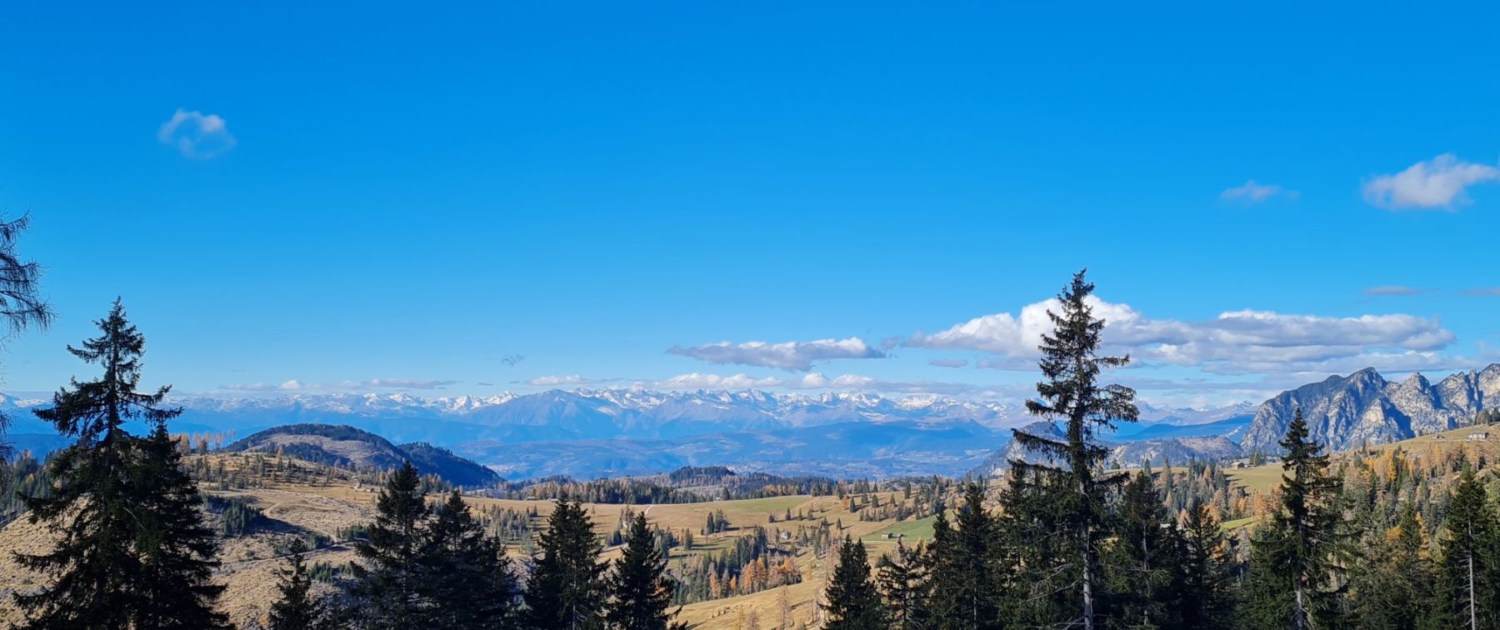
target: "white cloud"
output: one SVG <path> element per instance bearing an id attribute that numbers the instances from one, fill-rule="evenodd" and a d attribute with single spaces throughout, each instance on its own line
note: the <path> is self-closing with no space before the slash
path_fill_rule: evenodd
<path id="1" fill-rule="evenodd" d="M 550 387 L 588 385 L 607 382 L 614 379 L 604 379 L 586 378 L 579 375 L 547 375 L 532 378 L 521 382 L 526 385 L 541 387 Z"/>
<path id="2" fill-rule="evenodd" d="M 196 159 L 209 159 L 226 153 L 236 145 L 236 139 L 229 132 L 224 119 L 217 115 L 178 109 L 171 118 L 160 126 L 157 139 L 162 143 L 176 148 L 185 157 Z"/>
<path id="3" fill-rule="evenodd" d="M 342 392 L 387 389 L 420 390 L 438 390 L 460 382 L 451 380 L 421 379 L 387 379 L 378 378 L 361 381 L 349 380 L 325 383 L 304 383 L 296 379 L 288 380 L 278 384 L 257 383 L 223 385 L 220 389 L 234 391 L 261 392 Z"/>
<path id="4" fill-rule="evenodd" d="M 1500 296 L 1500 287 L 1476 287 L 1474 288 L 1465 289 L 1461 292 L 1463 295 L 1474 296 Z"/>
<path id="5" fill-rule="evenodd" d="M 667 350 L 669 354 L 684 356 L 716 364 L 735 364 L 774 368 L 790 371 L 809 371 L 815 362 L 837 359 L 867 359 L 886 358 L 886 352 L 870 345 L 860 338 L 852 337 L 844 340 L 826 339 L 807 342 L 768 343 L 755 341 L 737 344 L 726 342 L 687 347 L 674 347 Z"/>
<path id="6" fill-rule="evenodd" d="M 1464 190 L 1473 185 L 1488 182 L 1500 181 L 1500 167 L 1464 162 L 1452 154 L 1443 154 L 1429 161 L 1419 162 L 1394 175 L 1381 175 L 1364 182 L 1363 191 L 1367 203 L 1389 209 L 1423 209 L 1448 208 L 1470 202 Z"/>
<path id="7" fill-rule="evenodd" d="M 966 359 L 932 359 L 928 363 L 934 367 L 953 368 L 961 368 L 966 367 L 970 362 Z"/>
<path id="8" fill-rule="evenodd" d="M 1247 310 L 1226 312 L 1211 320 L 1191 322 L 1148 318 L 1127 305 L 1107 303 L 1091 295 L 1087 300 L 1095 315 L 1107 321 L 1103 339 L 1109 353 L 1128 353 L 1145 361 L 1200 368 L 1212 373 L 1233 374 L 1322 370 L 1341 365 L 1368 364 L 1411 365 L 1430 369 L 1453 360 L 1437 352 L 1457 341 L 1455 335 L 1441 326 L 1440 320 L 1400 314 L 1330 317 Z M 998 356 L 979 362 L 978 367 L 998 369 L 1034 369 L 1042 335 L 1053 330 L 1047 311 L 1059 311 L 1060 303 L 1053 299 L 1024 306 L 1019 317 L 1006 313 L 981 316 L 934 334 L 919 332 L 906 342 L 907 346 L 936 349 L 981 351 Z"/>
<path id="9" fill-rule="evenodd" d="M 685 390 L 708 389 L 751 389 L 785 387 L 788 383 L 784 379 L 773 377 L 755 378 L 742 373 L 728 376 L 700 373 L 690 373 L 676 376 L 654 383 L 654 387 L 664 389 L 680 389 Z"/>
<path id="10" fill-rule="evenodd" d="M 1259 184 L 1253 179 L 1248 181 L 1243 185 L 1223 190 L 1220 196 L 1222 200 L 1239 201 L 1250 203 L 1259 203 L 1278 196 L 1295 199 L 1299 195 L 1298 191 L 1288 190 L 1279 185 L 1271 184 Z"/>

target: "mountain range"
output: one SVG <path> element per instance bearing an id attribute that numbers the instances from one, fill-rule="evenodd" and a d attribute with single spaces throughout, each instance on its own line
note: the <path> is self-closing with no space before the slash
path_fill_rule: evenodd
<path id="1" fill-rule="evenodd" d="M 230 398 L 195 396 L 171 400 L 185 410 L 173 423 L 173 431 L 247 435 L 275 427 L 300 424 L 347 425 L 398 444 L 427 443 L 473 460 L 511 479 L 567 474 L 579 478 L 662 472 L 684 466 L 731 465 L 746 471 L 855 477 L 867 476 L 992 473 L 1020 454 L 1011 442 L 1011 429 L 1035 420 L 1019 404 L 929 396 L 886 397 L 860 393 L 778 394 L 755 390 L 678 392 L 641 389 L 578 390 L 476 397 L 421 398 L 404 394 L 344 394 Z M 1244 403 L 1206 410 L 1141 407 L 1141 421 L 1100 437 L 1119 464 L 1244 456 L 1255 451 L 1274 454 L 1295 409 L 1302 409 L 1316 438 L 1333 450 L 1394 441 L 1465 425 L 1478 412 L 1500 408 L 1500 367 L 1500 363 L 1480 370 L 1453 374 L 1435 383 L 1418 374 L 1394 383 L 1370 368 L 1288 390 L 1259 405 Z M 0 397 L 0 412 L 12 419 L 7 441 L 40 453 L 64 444 L 49 426 L 24 411 L 45 401 Z M 1029 429 L 1052 430 L 1044 422 Z"/>
<path id="2" fill-rule="evenodd" d="M 1241 447 L 1247 452 L 1280 453 L 1278 444 L 1298 408 L 1309 425 L 1311 436 L 1333 450 L 1343 450 L 1366 444 L 1380 444 L 1465 426 L 1479 412 L 1500 409 L 1500 363 L 1479 370 L 1455 373 L 1435 383 L 1420 374 L 1413 374 L 1401 382 L 1388 381 L 1371 367 L 1346 376 L 1334 376 L 1281 393 L 1262 404 L 1241 441 Z"/>
<path id="3" fill-rule="evenodd" d="M 863 476 L 964 474 L 1011 440 L 1009 429 L 1031 419 L 1020 405 L 932 396 L 885 397 L 868 394 L 775 394 L 756 390 L 675 392 L 639 389 L 601 389 L 480 397 L 423 398 L 402 394 L 346 394 L 232 398 L 184 397 L 169 401 L 185 410 L 173 423 L 173 431 L 246 435 L 274 427 L 297 424 L 348 425 L 398 443 L 424 442 L 447 448 L 513 478 L 566 474 L 582 478 L 656 472 L 689 466 L 733 464 L 741 469 L 788 474 Z M 0 410 L 13 419 L 8 439 L 37 451 L 60 444 L 49 426 L 23 410 L 47 401 L 0 398 Z M 1251 406 L 1244 404 L 1207 410 L 1143 407 L 1142 415 L 1152 427 L 1187 427 L 1250 414 Z"/>

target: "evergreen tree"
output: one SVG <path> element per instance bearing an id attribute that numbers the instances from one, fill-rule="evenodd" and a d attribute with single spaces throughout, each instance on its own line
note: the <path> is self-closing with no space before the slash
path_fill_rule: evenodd
<path id="1" fill-rule="evenodd" d="M 1110 548 L 1106 564 L 1112 598 L 1110 627 L 1142 629 L 1180 627 L 1181 600 L 1183 584 L 1181 559 L 1182 542 L 1148 470 L 1135 475 L 1125 487 L 1118 508 L 1118 523 L 1114 543 Z"/>
<path id="2" fill-rule="evenodd" d="M 1346 585 L 1342 575 L 1350 555 L 1338 500 L 1342 482 L 1327 473 L 1328 457 L 1317 443 L 1310 439 L 1308 426 L 1298 409 L 1280 446 L 1284 452 L 1280 510 L 1256 534 L 1252 541 L 1246 621 L 1254 628 L 1300 630 L 1335 627 L 1340 620 L 1341 605 Z"/>
<path id="3" fill-rule="evenodd" d="M 21 566 L 50 575 L 53 581 L 36 592 L 15 594 L 15 601 L 28 618 L 25 627 L 36 629 L 126 629 L 134 622 L 151 616 L 153 581 L 166 580 L 159 554 L 148 558 L 138 546 L 159 539 L 162 533 L 147 529 L 160 526 L 148 509 L 165 503 L 142 498 L 141 492 L 162 489 L 155 481 L 142 486 L 142 443 L 123 428 L 126 421 L 142 421 L 157 427 L 181 411 L 160 406 L 169 388 L 147 393 L 138 391 L 144 338 L 128 320 L 118 300 L 107 317 L 96 322 L 102 334 L 67 350 L 83 361 L 100 365 L 104 373 L 98 381 L 73 381 L 54 395 L 52 406 L 34 410 L 39 418 L 51 422 L 59 433 L 73 438 L 75 443 L 52 458 L 49 471 L 53 486 L 46 496 L 24 498 L 32 524 L 45 522 L 60 536 L 53 550 L 41 555 L 17 554 Z M 152 545 L 145 552 L 157 553 L 163 548 Z M 194 595 L 211 596 L 210 591 L 198 590 Z"/>
<path id="4" fill-rule="evenodd" d="M 400 630 L 420 627 L 430 606 L 425 596 L 420 561 L 424 538 L 423 525 L 431 513 L 420 488 L 421 482 L 417 469 L 407 462 L 393 473 L 377 498 L 375 521 L 368 526 L 368 539 L 357 542 L 354 547 L 360 561 L 350 565 L 355 582 L 350 592 L 357 605 L 352 612 L 362 627 L 374 630 Z"/>
<path id="5" fill-rule="evenodd" d="M 1066 421 L 1065 441 L 1015 430 L 1014 439 L 1029 451 L 1040 454 L 1048 463 L 1011 462 L 1013 468 L 1028 469 L 1062 482 L 1049 486 L 1060 491 L 1053 497 L 1063 516 L 1057 534 L 1069 538 L 1081 608 L 1077 617 L 1083 630 L 1094 630 L 1099 600 L 1104 596 L 1099 561 L 1099 542 L 1107 532 L 1108 497 L 1124 480 L 1123 475 L 1098 475 L 1109 452 L 1094 440 L 1098 431 L 1114 427 L 1115 421 L 1134 422 L 1139 418 L 1132 389 L 1117 385 L 1100 385 L 1097 380 L 1104 368 L 1128 365 L 1129 357 L 1097 356 L 1106 321 L 1094 317 L 1089 301 L 1094 289 L 1081 270 L 1058 296 L 1062 313 L 1047 312 L 1055 331 L 1043 336 L 1041 369 L 1046 380 L 1037 384 L 1038 400 L 1028 400 L 1025 405 L 1033 415 Z"/>
<path id="6" fill-rule="evenodd" d="M 600 547 L 588 515 L 579 501 L 559 501 L 549 520 L 547 530 L 540 534 L 538 542 L 542 555 L 536 562 L 524 596 L 527 607 L 527 624 L 534 630 L 597 630 L 604 627 L 605 587 L 602 577 L 607 565 L 599 560 Z"/>
<path id="7" fill-rule="evenodd" d="M 1423 614 L 1431 606 L 1434 594 L 1432 587 L 1436 574 L 1428 558 L 1424 533 L 1415 509 L 1408 505 L 1403 511 L 1398 526 L 1378 540 L 1371 541 L 1365 561 L 1353 578 L 1351 588 L 1357 596 L 1360 627 L 1369 630 L 1417 630 L 1424 627 L 1424 621 L 1435 616 Z"/>
<path id="8" fill-rule="evenodd" d="M 995 519 L 983 506 L 984 492 L 979 484 L 971 482 L 965 486 L 964 501 L 957 511 L 955 524 L 951 529 L 944 513 L 938 514 L 931 551 L 931 610 L 936 627 L 947 629 L 987 629 L 1000 627 L 999 614 L 1003 591 L 1004 578 Z"/>
<path id="9" fill-rule="evenodd" d="M 610 630 L 685 630 L 687 625 L 671 621 L 676 613 L 671 610 L 671 602 L 676 589 L 675 584 L 665 572 L 667 561 L 655 543 L 655 536 L 649 527 L 644 513 L 638 513 L 631 522 L 623 552 L 614 564 L 614 571 L 608 580 L 609 603 L 606 618 Z"/>
<path id="10" fill-rule="evenodd" d="M 1500 561 L 1497 552 L 1496 514 L 1472 469 L 1466 467 L 1453 491 L 1445 529 L 1447 536 L 1442 545 L 1440 600 L 1436 608 L 1444 626 L 1472 630 L 1494 630 L 1500 627 Z"/>
<path id="11" fill-rule="evenodd" d="M 1071 491 L 1062 476 L 1012 467 L 1008 484 L 1000 494 L 1001 515 L 998 523 L 1002 547 L 1010 554 L 1003 566 L 1010 567 L 1009 588 L 1002 603 L 1002 617 L 1018 628 L 1064 627 L 1078 620 L 1083 601 L 1077 587 L 1073 539 L 1062 525 L 1071 518 L 1067 506 L 1054 498 Z M 956 630 L 967 626 L 950 626 Z"/>
<path id="12" fill-rule="evenodd" d="M 846 535 L 839 551 L 839 563 L 826 591 L 827 603 L 823 606 L 829 620 L 824 626 L 824 630 L 868 630 L 886 627 L 886 612 L 879 594 L 871 580 L 867 553 L 862 541 L 854 541 Z"/>
<path id="13" fill-rule="evenodd" d="M 1182 526 L 1183 549 L 1182 554 L 1182 595 L 1178 603 L 1182 628 L 1216 628 L 1232 626 L 1233 598 L 1233 578 L 1227 538 L 1220 524 L 1207 507 L 1195 501 L 1188 510 Z"/>
<path id="14" fill-rule="evenodd" d="M 268 630 L 322 630 L 325 622 L 325 610 L 322 602 L 311 594 L 312 583 L 307 571 L 304 555 L 308 549 L 306 543 L 299 538 L 294 540 L 289 548 L 285 567 L 278 570 L 278 600 L 270 606 Z"/>
<path id="15" fill-rule="evenodd" d="M 929 627 L 930 619 L 929 600 L 931 596 L 931 585 L 927 573 L 926 551 L 922 546 L 908 547 L 898 540 L 895 556 L 883 555 L 877 564 L 877 583 L 890 612 L 890 627 L 894 630 L 924 630 Z"/>
<path id="16" fill-rule="evenodd" d="M 430 610 L 423 627 L 432 630 L 502 630 L 517 626 L 517 580 L 501 542 L 486 535 L 483 526 L 471 513 L 459 491 L 454 489 L 427 528 L 419 558 L 423 575 L 421 583 Z"/>
<path id="17" fill-rule="evenodd" d="M 183 468 L 177 441 L 168 434 L 164 421 L 158 419 L 150 436 L 140 444 L 138 451 L 139 462 L 133 467 L 133 492 L 136 497 L 134 510 L 138 520 L 134 546 L 141 559 L 133 626 L 137 628 L 174 628 L 200 630 L 229 627 L 227 615 L 214 610 L 213 605 L 226 587 L 210 583 L 218 564 L 216 557 L 218 548 L 214 530 L 205 525 L 200 508 L 202 501 L 195 482 Z"/>
<path id="18" fill-rule="evenodd" d="M 43 330 L 49 327 L 53 317 L 52 309 L 38 294 L 41 269 L 37 263 L 23 260 L 16 250 L 17 237 L 29 226 L 29 216 L 23 216 L 17 219 L 9 221 L 0 220 L 0 321 L 10 334 L 19 333 L 28 328 Z M 10 460 L 12 452 L 8 444 L 0 441 L 0 464 Z M 8 429 L 10 417 L 0 412 L 0 437 Z M 0 465 L 0 475 L 7 473 L 6 467 Z M 4 478 L 0 477 L 0 483 L 5 482 Z"/>

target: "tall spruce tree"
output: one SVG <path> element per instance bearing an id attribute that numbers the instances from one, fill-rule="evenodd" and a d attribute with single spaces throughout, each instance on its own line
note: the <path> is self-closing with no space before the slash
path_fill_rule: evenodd
<path id="1" fill-rule="evenodd" d="M 1182 565 L 1183 542 L 1156 488 L 1149 468 L 1137 474 L 1126 484 L 1119 503 L 1114 541 L 1106 555 L 1105 569 L 1110 583 L 1111 602 L 1108 626 L 1126 629 L 1182 628 L 1181 611 L 1183 582 Z"/>
<path id="2" fill-rule="evenodd" d="M 609 630 L 686 630 L 686 624 L 673 622 L 676 612 L 672 610 L 671 604 L 677 585 L 666 573 L 667 560 L 656 545 L 655 535 L 649 527 L 645 513 L 638 513 L 631 522 L 622 555 L 614 562 L 614 570 L 607 580 L 609 600 L 606 618 Z"/>
<path id="3" fill-rule="evenodd" d="M 1347 583 L 1343 575 L 1350 556 L 1339 498 L 1342 482 L 1328 473 L 1328 457 L 1310 436 L 1308 426 L 1298 408 L 1280 445 L 1284 453 L 1280 509 L 1252 537 L 1246 620 L 1253 628 L 1306 630 L 1336 627 L 1340 623 Z"/>
<path id="4" fill-rule="evenodd" d="M 1055 330 L 1042 338 L 1040 367 L 1045 380 L 1037 384 L 1038 399 L 1025 402 L 1030 413 L 1047 419 L 1066 421 L 1065 441 L 1016 430 L 1013 438 L 1030 452 L 1040 454 L 1047 463 L 1011 462 L 1013 469 L 1030 470 L 1059 482 L 1051 486 L 1061 490 L 1053 499 L 1063 515 L 1058 534 L 1070 539 L 1072 564 L 1082 609 L 1074 616 L 1082 630 L 1094 630 L 1104 584 L 1099 564 L 1100 540 L 1106 536 L 1109 497 L 1126 478 L 1122 475 L 1100 475 L 1108 450 L 1094 440 L 1099 431 L 1113 427 L 1116 422 L 1136 422 L 1139 416 L 1132 389 L 1118 385 L 1101 385 L 1098 381 L 1103 369 L 1128 365 L 1129 357 L 1098 356 L 1106 321 L 1095 317 L 1089 300 L 1095 288 L 1080 270 L 1058 296 L 1062 312 L 1047 311 Z"/>
<path id="5" fill-rule="evenodd" d="M 325 606 L 311 591 L 313 585 L 306 566 L 305 557 L 308 547 L 301 538 L 296 538 L 289 546 L 284 567 L 278 570 L 278 598 L 269 609 L 268 630 L 321 630 L 326 627 Z"/>
<path id="6" fill-rule="evenodd" d="M 1232 626 L 1234 606 L 1232 560 L 1228 539 L 1219 521 L 1205 505 L 1195 501 L 1188 509 L 1182 524 L 1182 593 L 1178 604 L 1182 628 L 1219 628 Z"/>
<path id="7" fill-rule="evenodd" d="M 931 548 L 931 591 L 930 606 L 935 627 L 945 629 L 992 629 L 1004 627 L 999 615 L 1005 581 L 1004 571 L 995 518 L 984 506 L 984 490 L 979 484 L 971 482 L 965 486 L 963 502 L 956 511 L 954 524 L 950 527 L 945 513 L 938 514 Z"/>
<path id="8" fill-rule="evenodd" d="M 52 551 L 41 555 L 17 554 L 20 565 L 48 575 L 52 581 L 37 591 L 17 593 L 15 599 L 32 629 L 125 629 L 142 620 L 157 619 L 161 584 L 180 579 L 197 584 L 195 575 L 171 576 L 173 570 L 196 572 L 201 556 L 184 565 L 166 566 L 195 555 L 193 548 L 173 548 L 160 526 L 192 525 L 176 512 L 179 497 L 146 497 L 142 493 L 181 489 L 176 480 L 151 479 L 142 466 L 166 473 L 164 458 L 126 430 L 125 422 L 138 421 L 160 428 L 181 410 L 161 407 L 169 387 L 147 393 L 138 390 L 145 337 L 127 319 L 123 305 L 117 300 L 107 317 L 96 322 L 101 336 L 84 341 L 81 348 L 68 347 L 69 352 L 83 361 L 99 365 L 104 373 L 98 380 L 81 382 L 76 379 L 54 395 L 51 406 L 35 410 L 36 416 L 53 424 L 59 433 L 73 438 L 75 443 L 54 456 L 49 467 L 53 486 L 49 495 L 24 498 L 32 524 L 45 522 L 60 535 Z M 192 606 L 207 606 L 214 591 L 196 588 L 184 596 Z M 172 514 L 154 514 L 155 509 L 170 509 Z"/>
<path id="9" fill-rule="evenodd" d="M 1425 535 L 1415 508 L 1407 504 L 1396 527 L 1389 532 L 1367 532 L 1373 535 L 1358 571 L 1352 578 L 1351 590 L 1356 594 L 1359 625 L 1364 630 L 1418 630 L 1425 627 L 1449 627 L 1443 624 L 1426 626 L 1427 619 L 1436 620 L 1440 615 L 1429 614 L 1442 606 L 1433 606 L 1433 584 L 1437 576 L 1427 554 Z"/>
<path id="10" fill-rule="evenodd" d="M 926 630 L 931 622 L 929 603 L 931 592 L 926 549 L 920 544 L 914 547 L 909 547 L 899 540 L 894 555 L 883 555 L 877 563 L 877 583 L 889 611 L 890 629 L 895 630 Z"/>
<path id="11" fill-rule="evenodd" d="M 158 419 L 150 436 L 141 442 L 132 481 L 138 525 L 134 546 L 141 559 L 134 628 L 172 628 L 206 630 L 229 627 L 228 616 L 215 610 L 213 606 L 226 587 L 211 582 L 215 569 L 220 565 L 216 559 L 218 548 L 215 532 L 204 523 L 201 507 L 202 501 L 196 484 L 183 467 L 177 441 L 169 435 L 164 420 Z"/>
<path id="12" fill-rule="evenodd" d="M 1011 573 L 1007 593 L 1002 605 L 1003 616 L 1016 628 L 1063 627 L 1078 620 L 1078 611 L 1082 609 L 1082 599 L 1077 588 L 1073 541 L 1062 524 L 1071 518 L 1066 506 L 1054 498 L 1071 491 L 1062 476 L 1013 467 L 999 498 L 1001 508 L 998 526 L 1002 546 L 1010 556 L 1005 563 Z"/>
<path id="13" fill-rule="evenodd" d="M 368 526 L 368 539 L 355 543 L 355 549 L 359 561 L 351 565 L 354 581 L 350 591 L 355 603 L 352 615 L 361 627 L 373 630 L 400 630 L 421 627 L 431 606 L 425 594 L 420 560 L 425 535 L 424 526 L 430 514 L 417 469 L 407 462 L 391 475 L 376 501 L 376 520 Z"/>
<path id="14" fill-rule="evenodd" d="M 427 597 L 428 613 L 423 627 L 429 630 L 506 630 L 518 626 L 517 579 L 500 540 L 486 535 L 483 525 L 474 517 L 458 490 L 454 489 L 427 528 L 419 555 L 422 591 Z"/>
<path id="15" fill-rule="evenodd" d="M 1465 467 L 1453 491 L 1445 528 L 1447 536 L 1442 545 L 1440 600 L 1435 608 L 1444 626 L 1472 630 L 1494 630 L 1500 627 L 1500 561 L 1497 535 L 1496 512 L 1489 502 L 1483 485 L 1478 481 L 1472 468 Z"/>
<path id="16" fill-rule="evenodd" d="M 880 596 L 871 580 L 867 551 L 861 541 L 853 541 L 847 534 L 839 549 L 839 561 L 825 594 L 827 602 L 823 607 L 829 621 L 823 626 L 824 630 L 867 630 L 887 627 L 886 611 Z"/>
<path id="17" fill-rule="evenodd" d="M 535 630 L 598 630 L 603 628 L 606 592 L 603 575 L 607 565 L 599 560 L 600 546 L 588 514 L 578 501 L 561 500 L 549 518 L 547 530 L 540 534 L 538 543 L 542 556 L 536 560 L 524 595 L 528 628 Z"/>

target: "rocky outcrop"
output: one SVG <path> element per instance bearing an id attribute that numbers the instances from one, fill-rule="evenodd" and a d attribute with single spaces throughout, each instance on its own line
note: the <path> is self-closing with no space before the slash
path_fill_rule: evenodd
<path id="1" fill-rule="evenodd" d="M 1460 427 L 1468 423 L 1478 412 L 1500 408 L 1500 363 L 1477 371 L 1456 373 L 1435 384 L 1420 374 L 1414 374 L 1400 383 L 1388 381 L 1371 367 L 1344 377 L 1335 376 L 1282 393 L 1260 405 L 1240 444 L 1245 452 L 1279 453 L 1278 444 L 1297 409 L 1301 410 L 1309 425 L 1311 436 L 1333 450 L 1342 450 L 1366 444 L 1380 444 Z"/>

